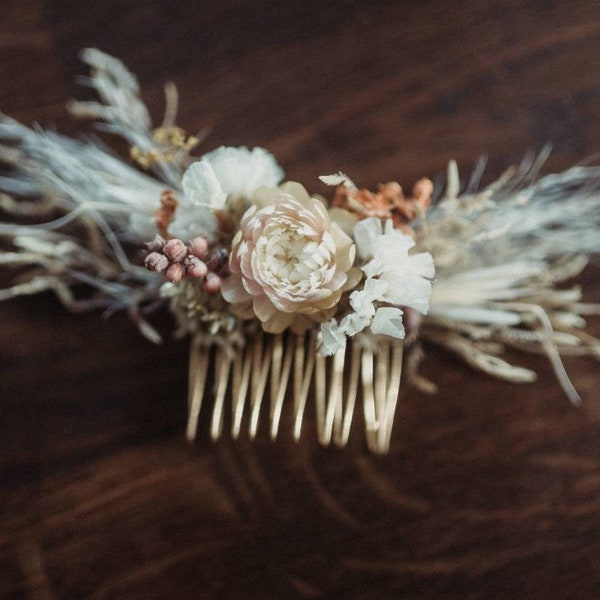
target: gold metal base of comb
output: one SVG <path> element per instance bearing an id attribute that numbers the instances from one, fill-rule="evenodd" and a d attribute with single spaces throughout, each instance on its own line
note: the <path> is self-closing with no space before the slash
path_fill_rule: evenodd
<path id="1" fill-rule="evenodd" d="M 284 404 L 293 408 L 293 437 L 296 442 L 301 436 L 305 412 L 309 399 L 314 400 L 318 441 L 325 446 L 345 447 L 348 441 L 356 405 L 362 399 L 366 440 L 369 451 L 384 455 L 389 449 L 402 372 L 403 343 L 395 340 L 382 339 L 374 349 L 353 339 L 349 340 L 347 349 L 331 357 L 324 357 L 317 352 L 317 343 L 315 334 L 298 335 L 288 334 L 273 335 L 257 333 L 244 347 L 234 352 L 216 345 L 208 347 L 202 344 L 198 336 L 192 338 L 190 350 L 187 438 L 192 441 L 196 438 L 202 404 L 206 397 L 212 396 L 214 400 L 210 422 L 210 437 L 217 441 L 223 434 L 226 411 L 231 411 L 231 436 L 236 440 L 246 426 L 250 439 L 254 439 L 258 432 L 261 410 L 268 404 L 270 437 L 274 441 L 278 436 Z"/>

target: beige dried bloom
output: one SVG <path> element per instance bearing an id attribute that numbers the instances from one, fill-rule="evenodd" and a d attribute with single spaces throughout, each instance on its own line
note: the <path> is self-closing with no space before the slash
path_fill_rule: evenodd
<path id="1" fill-rule="evenodd" d="M 356 283 L 352 267 L 355 255 L 355 247 L 350 237 L 331 221 L 325 206 L 319 200 L 310 197 L 304 188 L 298 184 L 286 184 L 280 189 L 263 189 L 256 194 L 255 204 L 245 214 L 241 222 L 241 228 L 233 240 L 230 262 L 231 274 L 222 284 L 223 297 L 232 305 L 233 312 L 242 318 L 258 317 L 264 330 L 271 333 L 279 333 L 289 327 L 295 332 L 299 333 L 330 318 L 334 314 L 342 293 Z"/>

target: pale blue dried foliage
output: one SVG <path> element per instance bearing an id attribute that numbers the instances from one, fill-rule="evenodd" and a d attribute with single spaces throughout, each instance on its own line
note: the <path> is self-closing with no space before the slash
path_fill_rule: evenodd
<path id="1" fill-rule="evenodd" d="M 559 289 L 558 285 L 579 274 L 587 264 L 590 256 L 600 252 L 600 167 L 578 166 L 561 173 L 536 178 L 545 158 L 544 154 L 537 159 L 529 158 L 518 168 L 510 170 L 496 182 L 480 191 L 458 194 L 458 176 L 455 164 L 450 164 L 448 193 L 416 226 L 419 248 L 432 252 L 436 266 L 436 276 L 429 311 L 421 330 L 422 336 L 457 353 L 473 366 L 497 376 L 514 381 L 532 381 L 536 376 L 531 371 L 510 365 L 498 357 L 507 345 L 530 351 L 541 351 L 549 357 L 565 391 L 574 403 L 580 399 L 565 372 L 559 354 L 587 354 L 600 359 L 600 342 L 584 333 L 584 315 L 599 313 L 599 305 L 583 304 L 581 288 Z"/>
<path id="2" fill-rule="evenodd" d="M 26 225 L 9 222 L 0 223 L 0 237 L 11 241 L 12 249 L 3 254 L 1 264 L 19 267 L 19 276 L 12 286 L 0 292 L 0 300 L 51 289 L 72 311 L 103 307 L 109 312 L 126 308 L 134 318 L 144 335 L 157 342 L 161 337 L 142 317 L 141 308 L 156 303 L 162 278 L 131 262 L 124 246 L 129 243 L 139 247 L 147 238 L 158 198 L 166 187 L 180 189 L 181 169 L 175 164 L 158 161 L 154 166 L 155 174 L 161 181 L 142 173 L 115 156 L 98 140 L 75 140 L 37 127 L 29 128 L 0 113 L 0 160 L 11 168 L 9 174 L 0 178 L 0 208 L 11 217 L 27 216 L 30 222 Z M 80 115 L 103 119 L 103 128 L 118 134 L 144 151 L 159 147 L 153 138 L 150 117 L 138 94 L 137 82 L 119 60 L 89 48 L 81 56 L 92 68 L 92 77 L 86 81 L 96 89 L 103 103 L 72 104 L 73 110 Z M 98 290 L 93 299 L 80 300 L 73 295 L 72 287 L 78 283 L 85 283 Z"/>

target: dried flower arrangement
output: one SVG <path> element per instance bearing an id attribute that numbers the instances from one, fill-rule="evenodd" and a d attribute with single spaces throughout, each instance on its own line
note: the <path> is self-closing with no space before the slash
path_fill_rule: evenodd
<path id="1" fill-rule="evenodd" d="M 347 443 L 356 402 L 362 400 L 368 449 L 379 454 L 388 451 L 404 363 L 408 380 L 422 389 L 435 392 L 436 384 L 420 376 L 421 340 L 440 345 L 486 373 L 513 382 L 534 381 L 534 372 L 508 363 L 499 356 L 507 346 L 546 353 L 569 400 L 580 402 L 561 362 L 561 353 L 600 357 L 600 341 L 585 333 L 583 316 L 599 313 L 599 306 L 582 303 L 579 287 L 557 287 L 583 270 L 590 255 L 600 251 L 600 167 L 577 167 L 560 174 L 536 178 L 546 156 L 526 160 L 490 186 L 478 190 L 483 163 L 461 194 L 456 163 L 450 163 L 444 195 L 432 205 L 433 184 L 427 179 L 418 180 L 409 196 L 394 182 L 381 185 L 375 193 L 359 188 L 343 172 L 320 178 L 334 189 L 332 201 L 309 194 L 300 183 L 283 182 L 283 170 L 266 150 L 221 147 L 198 158 L 190 154 L 200 141 L 175 125 L 177 94 L 173 85 L 166 86 L 167 108 L 163 124 L 154 130 L 134 76 L 116 59 L 92 48 L 81 53 L 92 72 L 88 82 L 102 101 L 70 103 L 74 115 L 96 119 L 103 130 L 122 135 L 130 145 L 132 165 L 114 156 L 97 141 L 77 141 L 38 128 L 30 129 L 0 114 L 0 160 L 13 170 L 0 179 L 0 209 L 13 220 L 0 223 L 0 236 L 7 241 L 0 262 L 19 271 L 12 286 L 0 291 L 0 300 L 52 289 L 70 310 L 127 310 L 143 334 L 156 343 L 161 337 L 145 317 L 158 305 L 168 305 L 178 323 L 177 334 L 191 337 L 188 438 L 195 438 L 203 397 L 214 394 L 210 431 L 215 440 L 222 434 L 227 406 L 231 407 L 231 433 L 238 437 L 246 412 L 250 437 L 256 436 L 262 404 L 269 404 L 270 436 L 277 437 L 284 401 L 293 405 L 293 436 L 299 439 L 308 397 L 315 399 L 316 427 L 322 445 Z M 73 287 L 83 282 L 96 293 L 78 298 Z M 137 260 L 140 247 L 146 247 L 145 261 Z"/>

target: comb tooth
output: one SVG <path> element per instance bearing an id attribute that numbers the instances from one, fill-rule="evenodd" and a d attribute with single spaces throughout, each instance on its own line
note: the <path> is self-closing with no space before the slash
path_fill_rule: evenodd
<path id="1" fill-rule="evenodd" d="M 386 402 L 386 411 L 384 420 L 385 426 L 380 451 L 386 454 L 389 450 L 394 418 L 400 389 L 403 360 L 403 342 L 396 341 L 392 343 L 391 370 L 391 374 L 388 380 L 388 386 Z"/>
<path id="2" fill-rule="evenodd" d="M 188 419 L 186 431 L 186 436 L 189 441 L 193 441 L 197 433 L 198 421 L 205 390 L 206 377 L 210 355 L 208 351 L 204 352 L 200 352 L 198 337 L 193 337 L 190 346 L 189 385 L 188 410 Z"/>
<path id="3" fill-rule="evenodd" d="M 361 360 L 361 374 L 363 393 L 363 407 L 365 423 L 366 440 L 370 451 L 374 446 L 374 437 L 376 434 L 377 428 L 375 404 L 373 385 L 373 354 L 370 348 L 363 348 Z"/>
<path id="4" fill-rule="evenodd" d="M 216 391 L 210 432 L 212 440 L 216 440 L 221 436 L 223 421 L 223 410 L 226 392 L 228 387 L 229 377 L 232 360 L 230 354 L 220 347 L 217 349 L 215 358 L 216 362 Z"/>
<path id="5" fill-rule="evenodd" d="M 270 366 L 273 347 L 271 343 L 267 342 L 264 357 L 262 356 L 265 345 L 263 334 L 259 334 L 254 345 L 253 367 L 252 382 L 251 417 L 249 429 L 249 435 L 251 439 L 255 438 L 257 433 L 260 410 L 264 396 Z"/>
<path id="6" fill-rule="evenodd" d="M 377 452 L 381 452 L 381 450 L 385 436 L 386 423 L 385 419 L 386 415 L 387 385 L 389 380 L 388 375 L 390 343 L 386 340 L 382 340 L 378 346 L 375 361 L 375 384 L 374 388 L 375 394 L 375 406 L 377 426 L 376 441 Z"/>
<path id="7" fill-rule="evenodd" d="M 241 429 L 241 423 L 244 409 L 249 390 L 250 376 L 253 356 L 251 345 L 249 345 L 243 350 L 237 352 L 234 362 L 233 379 L 234 383 L 233 390 L 233 404 L 232 409 L 233 413 L 232 426 L 232 435 L 233 439 L 238 439 Z"/>
<path id="8" fill-rule="evenodd" d="M 339 384 L 334 382 L 334 384 L 337 389 L 335 393 L 337 397 L 334 411 L 333 428 L 333 437 L 334 441 L 339 438 L 342 427 L 344 412 L 344 399 L 343 395 L 344 389 L 344 376 L 346 368 L 346 351 L 344 350 L 341 354 L 341 358 L 340 362 L 336 364 L 337 360 L 337 355 L 334 359 L 334 372 L 336 376 L 339 369 Z"/>
<path id="9" fill-rule="evenodd" d="M 320 443 L 326 445 L 325 434 L 325 421 L 326 399 L 326 358 L 320 354 L 316 354 L 315 359 L 315 400 L 318 438 Z"/>
<path id="10" fill-rule="evenodd" d="M 277 352 L 273 354 L 273 363 L 277 360 L 279 364 L 277 368 L 272 370 L 272 379 L 276 370 L 277 372 L 279 381 L 276 396 L 272 397 L 270 417 L 271 425 L 270 435 L 272 440 L 276 439 L 278 432 L 282 408 L 288 385 L 293 355 L 293 341 L 292 336 L 288 336 L 285 346 L 285 352 L 283 356 L 283 365 L 281 368 L 283 339 L 279 334 L 276 341 L 278 345 Z"/>
<path id="11" fill-rule="evenodd" d="M 305 357 L 305 336 L 295 336 L 294 364 L 293 381 L 293 393 L 294 413 L 293 436 L 296 443 L 299 439 L 301 431 L 301 424 L 305 406 L 306 398 L 302 398 L 303 383 L 304 379 Z"/>
<path id="12" fill-rule="evenodd" d="M 348 378 L 348 384 L 346 392 L 346 406 L 341 430 L 337 434 L 334 440 L 337 447 L 343 447 L 347 445 L 356 401 L 357 397 L 360 371 L 361 351 L 361 345 L 351 340 L 351 355 L 350 370 Z"/>
<path id="13" fill-rule="evenodd" d="M 313 335 L 309 335 L 308 340 L 308 347 L 306 351 L 306 361 L 305 358 L 305 338 L 298 336 L 296 351 L 295 376 L 294 382 L 298 381 L 297 387 L 299 391 L 298 396 L 294 390 L 294 438 L 296 442 L 300 439 L 302 422 L 305 408 L 315 367 L 316 346 L 316 342 Z"/>
<path id="14" fill-rule="evenodd" d="M 342 416 L 342 404 L 343 380 L 345 360 L 345 350 L 340 350 L 334 355 L 332 360 L 328 361 L 332 364 L 332 372 L 330 378 L 330 387 L 327 402 L 323 435 L 323 443 L 328 446 L 331 442 L 334 428 L 339 429 Z"/>
<path id="15" fill-rule="evenodd" d="M 278 391 L 280 386 L 282 365 L 283 351 L 283 344 L 282 335 L 280 334 L 273 336 L 272 341 L 271 369 L 270 374 L 270 395 L 269 393 L 271 407 L 274 405 Z"/>

